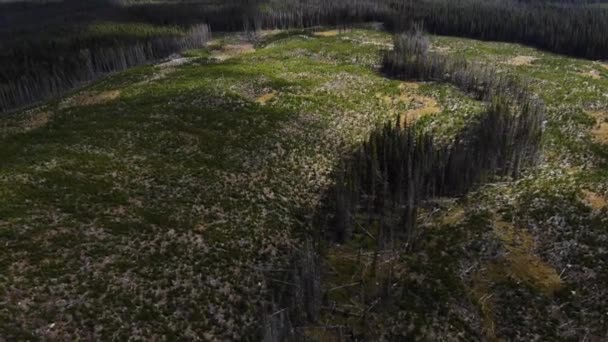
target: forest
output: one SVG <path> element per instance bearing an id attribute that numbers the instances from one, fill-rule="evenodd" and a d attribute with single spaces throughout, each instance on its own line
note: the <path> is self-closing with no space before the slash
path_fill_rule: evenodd
<path id="1" fill-rule="evenodd" d="M 494 0 L 490 1 L 468 0 L 447 1 L 439 0 L 403 1 L 392 0 L 334 1 L 293 0 L 289 1 L 259 0 L 163 2 L 133 1 L 83 1 L 66 0 L 61 2 L 37 3 L 15 3 L 1 4 L 3 13 L 0 19 L 1 79 L 0 111 L 7 111 L 63 92 L 109 72 L 117 71 L 149 61 L 161 59 L 186 48 L 198 47 L 207 39 L 207 32 L 200 28 L 192 30 L 193 26 L 208 25 L 212 31 L 223 32 L 227 31 L 302 28 L 324 25 L 347 26 L 360 22 L 379 21 L 392 33 L 406 30 L 420 22 L 430 33 L 460 36 L 486 40 L 523 43 L 558 53 L 593 59 L 602 59 L 608 57 L 608 43 L 603 32 L 608 32 L 608 8 L 589 5 L 573 5 L 566 1 L 539 1 L 531 2 Z M 107 29 L 111 22 L 119 22 L 113 29 Z M 44 34 L 38 33 L 44 27 Z"/>

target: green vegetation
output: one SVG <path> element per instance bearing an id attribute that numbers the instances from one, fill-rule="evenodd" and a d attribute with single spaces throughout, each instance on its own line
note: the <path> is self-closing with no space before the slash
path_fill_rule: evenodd
<path id="1" fill-rule="evenodd" d="M 391 104 L 368 99 L 376 93 L 391 93 L 398 83 L 383 79 L 366 65 L 351 65 L 351 55 L 374 64 L 378 57 L 376 49 L 333 39 L 321 40 L 302 35 L 275 42 L 255 53 L 238 56 L 219 63 L 206 57 L 196 58 L 164 75 L 163 66 L 140 67 L 112 77 L 61 100 L 3 120 L 1 160 L 2 200 L 0 205 L 3 245 L 1 291 L 7 302 L 0 314 L 1 330 L 9 339 L 31 335 L 68 338 L 92 333 L 102 339 L 132 336 L 207 334 L 229 338 L 260 333 L 259 318 L 268 285 L 266 276 L 289 260 L 285 257 L 296 245 L 294 233 L 302 224 L 293 213 L 314 210 L 341 144 L 347 146 L 363 138 L 389 111 Z M 257 98 L 276 90 L 277 96 L 265 105 L 256 103 Z M 137 332 L 124 323 L 140 321 Z"/>
<path id="2" fill-rule="evenodd" d="M 530 339 L 534 336 L 576 338 L 588 332 L 592 336 L 602 336 L 606 326 L 600 312 L 606 307 L 601 283 L 605 280 L 605 249 L 599 246 L 606 232 L 606 156 L 597 147 L 606 145 L 602 122 L 606 116 L 607 101 L 604 97 L 608 84 L 600 63 L 570 59 L 504 43 L 484 43 L 467 39 L 437 37 L 432 40 L 433 50 L 443 54 L 464 55 L 467 59 L 487 64 L 498 69 L 497 73 L 510 73 L 530 82 L 534 93 L 544 99 L 548 106 L 547 128 L 545 133 L 544 162 L 520 181 L 484 186 L 458 202 L 438 200 L 428 203 L 428 211 L 417 216 L 424 228 L 412 251 L 404 252 L 409 260 L 390 266 L 394 273 L 404 272 L 405 276 L 418 277 L 421 267 L 424 276 L 414 285 L 393 276 L 391 291 L 399 293 L 389 297 L 388 303 L 403 303 L 401 308 L 366 312 L 365 318 L 356 321 L 365 324 L 368 337 L 383 334 L 390 338 L 406 337 L 431 338 L 466 335 L 469 340 L 482 332 L 478 338 Z M 439 291 L 446 282 L 446 276 L 456 276 L 457 283 L 448 286 L 448 300 L 437 293 L 429 298 L 423 308 L 414 305 L 423 294 L 424 285 L 433 284 L 432 289 Z M 372 301 L 357 303 L 360 310 L 367 311 L 375 297 L 371 294 Z M 431 261 L 430 256 L 438 252 L 447 258 L 442 261 Z M 351 259 L 362 252 L 357 244 L 350 252 Z M 446 269 L 432 270 L 437 262 Z M 338 307 L 353 305 L 337 300 Z M 360 287 L 351 287 L 352 293 L 360 293 Z M 410 293 L 399 302 L 402 291 Z M 484 221 L 477 221 L 476 216 L 482 214 Z M 454 238 L 452 234 L 460 234 L 463 239 Z M 356 235 L 365 233 L 355 230 Z"/>
<path id="3" fill-rule="evenodd" d="M 608 177 L 602 121 L 607 117 L 608 69 L 601 63 L 567 58 L 516 45 L 445 37 L 431 38 L 431 51 L 462 56 L 528 81 L 531 90 L 548 105 L 541 164 L 516 181 L 507 178 L 478 188 L 460 199 L 434 199 L 420 204 L 417 242 L 376 251 L 377 227 L 361 219 L 350 240 L 339 246 L 319 236 L 316 241 L 322 257 L 319 312 L 314 323 L 297 315 L 303 306 L 288 308 L 277 293 L 293 290 L 293 261 L 306 246 L 304 237 L 327 226 L 327 191 L 332 185 L 332 173 L 374 130 L 406 113 L 419 115 L 418 126 L 448 143 L 483 111 L 485 105 L 452 86 L 430 82 L 416 85 L 386 78 L 378 72 L 382 49 L 392 42 L 390 35 L 375 31 L 357 30 L 322 35 L 303 31 L 258 37 L 255 52 L 242 35 L 228 35 L 210 43 L 209 48 L 185 52 L 184 59 L 133 68 L 41 106 L 0 118 L 0 244 L 0 336 L 10 340 L 43 338 L 65 340 L 77 339 L 182 338 L 253 340 L 276 334 L 274 320 L 289 313 L 299 333 L 320 340 L 337 336 L 436 339 L 509 339 L 602 337 L 606 330 L 608 268 L 606 246 Z M 124 28 L 107 30 L 103 24 L 93 31 L 120 35 Z"/>

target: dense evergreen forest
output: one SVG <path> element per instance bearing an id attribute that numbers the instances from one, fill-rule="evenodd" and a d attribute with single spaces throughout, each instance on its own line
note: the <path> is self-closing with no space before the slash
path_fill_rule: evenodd
<path id="1" fill-rule="evenodd" d="M 549 3 L 534 3 L 528 4 L 506 1 L 477 1 L 467 0 L 445 1 L 430 0 L 419 4 L 407 3 L 401 10 L 406 19 L 403 23 L 409 26 L 411 22 L 422 21 L 430 32 L 438 34 L 462 36 L 485 40 L 517 42 L 564 54 L 593 59 L 606 59 L 608 52 L 608 43 L 603 32 L 608 32 L 608 10 L 578 5 L 556 5 Z"/>
<path id="2" fill-rule="evenodd" d="M 211 31 L 227 31 L 298 28 L 325 25 L 351 25 L 358 22 L 375 21 L 383 22 L 388 30 L 395 32 L 406 30 L 416 23 L 422 23 L 430 33 L 461 36 L 483 39 L 524 43 L 559 53 L 593 59 L 605 59 L 608 55 L 608 41 L 604 35 L 608 30 L 608 8 L 595 6 L 593 2 L 541 1 L 418 0 L 414 1 L 380 0 L 347 1 L 305 0 L 277 1 L 273 0 L 193 1 L 164 2 L 132 1 L 66 1 L 37 3 L 23 2 L 2 4 L 0 18 L 0 111 L 6 111 L 62 92 L 108 72 L 119 70 L 148 61 L 166 57 L 185 48 L 200 46 L 207 38 L 207 31 L 196 25 L 209 25 Z"/>

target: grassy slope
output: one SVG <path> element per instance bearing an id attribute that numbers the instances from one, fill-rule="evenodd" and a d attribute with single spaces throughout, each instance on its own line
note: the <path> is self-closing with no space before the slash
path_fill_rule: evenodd
<path id="1" fill-rule="evenodd" d="M 206 334 L 233 338 L 256 330 L 266 286 L 263 270 L 280 268 L 294 244 L 295 232 L 304 225 L 296 213 L 313 211 L 341 146 L 346 146 L 366 136 L 375 123 L 382 121 L 392 104 L 369 100 L 372 94 L 397 92 L 397 83 L 383 79 L 367 66 L 377 61 L 376 49 L 346 43 L 298 37 L 275 43 L 259 52 L 217 63 L 202 57 L 161 79 L 162 70 L 152 67 L 140 67 L 110 78 L 65 100 L 3 120 L 0 179 L 0 219 L 2 242 L 0 292 L 5 304 L 0 312 L 0 331 L 6 336 L 60 336 L 97 334 L 101 337 L 166 334 Z M 276 99 L 265 105 L 254 103 L 258 97 L 276 90 Z M 351 65 L 352 58 L 358 58 L 359 64 Z"/>
<path id="2" fill-rule="evenodd" d="M 109 78 L 74 95 L 70 101 L 60 101 L 1 120 L 0 179 L 0 269 L 0 335 L 9 336 L 110 336 L 199 335 L 235 338 L 255 332 L 263 300 L 274 272 L 286 264 L 329 182 L 328 176 L 338 159 L 379 124 L 416 105 L 402 100 L 399 82 L 384 79 L 374 71 L 380 46 L 390 40 L 387 35 L 361 31 L 337 37 L 296 36 L 275 41 L 260 50 L 219 63 L 209 59 L 206 51 L 193 52 L 194 60 L 169 72 L 156 67 L 141 67 Z M 364 331 L 407 331 L 402 322 L 421 322 L 416 334 L 429 336 L 430 329 L 445 335 L 470 330 L 506 337 L 520 330 L 532 334 L 571 333 L 583 336 L 587 327 L 596 336 L 606 324 L 600 286 L 606 280 L 605 209 L 593 211 L 582 201 L 580 189 L 585 187 L 606 198 L 605 154 L 588 136 L 594 121 L 582 109 L 606 106 L 607 72 L 598 64 L 548 54 L 510 44 L 486 43 L 454 38 L 437 38 L 437 45 L 463 52 L 469 57 L 495 63 L 523 54 L 541 57 L 530 66 L 503 65 L 505 69 L 537 80 L 534 87 L 550 106 L 545 165 L 519 182 L 489 185 L 457 203 L 439 201 L 417 248 L 411 253 L 394 253 L 395 280 L 413 290 L 399 292 L 401 300 L 369 309 Z M 426 84 L 418 90 L 425 96 L 434 96 L 445 110 L 424 123 L 447 138 L 480 106 L 450 87 Z M 521 255 L 524 260 L 542 261 L 540 270 L 556 269 L 564 283 L 556 295 L 527 270 L 519 271 L 510 255 Z M 528 235 L 496 229 L 497 216 Z M 589 68 L 598 69 L 601 79 L 576 74 Z M 331 313 L 322 318 L 329 324 L 345 320 Z M 563 305 L 552 320 L 546 319 L 554 306 Z M 325 286 L 341 285 L 340 273 Z M 527 240 L 530 234 L 533 243 L 508 243 L 512 240 Z M 513 244 L 518 253 L 504 253 Z M 270 100 L 263 105 L 255 101 L 263 97 Z M 511 312 L 514 300 L 519 310 Z"/>

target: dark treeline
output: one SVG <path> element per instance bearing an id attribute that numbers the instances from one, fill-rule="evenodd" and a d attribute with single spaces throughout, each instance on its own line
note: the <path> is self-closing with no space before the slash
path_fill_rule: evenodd
<path id="1" fill-rule="evenodd" d="M 62 2 L 40 3 L 18 3 L 0 4 L 0 114 L 62 93 L 107 73 L 119 71 L 151 61 L 165 58 L 184 49 L 202 47 L 211 35 L 207 25 L 199 21 L 180 25 L 156 25 L 131 11 L 132 6 L 122 7 L 119 3 L 102 0 L 85 1 L 67 0 Z"/>
<path id="2" fill-rule="evenodd" d="M 0 69 L 0 112 L 20 107 L 39 100 L 60 94 L 66 91 L 109 72 L 119 71 L 154 60 L 158 60 L 185 49 L 203 46 L 209 36 L 209 31 L 207 25 L 198 25 L 181 34 L 173 34 L 151 35 L 131 40 L 91 43 L 81 44 L 77 42 L 73 44 L 63 46 L 52 43 L 45 49 L 27 47 L 6 52 L 0 56 L 0 61 L 7 61 Z"/>
<path id="3" fill-rule="evenodd" d="M 608 39 L 604 36 L 608 29 L 608 7 L 593 5 L 598 1 L 577 2 L 566 0 L 538 1 L 526 0 L 411 0 L 407 1 L 389 0 L 288 0 L 284 1 L 272 0 L 260 1 L 255 7 L 250 4 L 246 13 L 244 23 L 249 28 L 296 28 L 324 25 L 346 25 L 367 21 L 379 21 L 385 23 L 387 29 L 393 32 L 400 32 L 411 27 L 412 23 L 422 22 L 431 33 L 468 37 L 479 39 L 522 43 L 554 52 L 592 59 L 608 59 Z"/>
<path id="4" fill-rule="evenodd" d="M 605 35 L 608 30 L 608 8 L 598 6 L 557 4 L 549 2 L 529 2 L 494 0 L 421 0 L 402 2 L 397 19 L 393 24 L 397 30 L 408 28 L 415 22 L 422 22 L 431 33 L 467 37 L 480 39 L 521 43 L 563 54 L 592 59 L 608 59 L 608 40 Z"/>
<path id="5" fill-rule="evenodd" d="M 331 26 L 348 25 L 361 22 L 376 21 L 386 21 L 395 12 L 390 0 L 293 0 L 228 0 L 220 3 L 197 1 L 184 3 L 180 2 L 172 2 L 148 4 L 144 3 L 128 6 L 128 12 L 151 23 L 160 24 L 180 24 L 205 21 L 213 31 L 233 31 L 248 30 L 305 28 L 323 25 Z"/>
<path id="6" fill-rule="evenodd" d="M 383 22 L 389 31 L 399 32 L 420 21 L 432 33 L 523 43 L 560 53 L 595 59 L 608 59 L 608 8 L 593 1 L 577 2 L 566 0 L 408 0 L 224 0 L 177 1 L 97 0 L 88 1 L 66 0 L 61 2 L 0 4 L 0 112 L 16 108 L 61 92 L 99 75 L 98 64 L 105 73 L 111 65 L 120 66 L 116 70 L 152 59 L 161 58 L 184 47 L 183 36 L 191 26 L 207 23 L 212 31 L 227 31 L 302 28 L 324 25 L 343 26 L 372 21 Z M 165 28 L 168 33 L 152 32 L 148 34 L 98 36 L 94 40 L 87 36 L 87 28 L 99 22 L 149 25 Z M 113 63 L 109 56 L 117 56 Z M 93 65 L 93 70 L 84 66 Z"/>
<path id="7" fill-rule="evenodd" d="M 406 1 L 386 0 L 233 0 L 217 5 L 211 5 L 207 2 L 175 3 L 131 6 L 130 11 L 153 22 L 166 24 L 203 20 L 209 23 L 213 30 L 229 30 L 275 28 L 299 28 L 323 25 L 347 25 L 368 21 L 382 21 L 390 31 L 399 32 L 410 27 L 414 22 L 422 22 L 430 32 L 439 34 L 470 37 L 480 39 L 523 43 L 559 53 L 593 59 L 608 59 L 608 40 L 604 37 L 608 29 L 608 8 L 593 5 L 599 1 L 541 0 L 412 0 Z"/>
<path id="8" fill-rule="evenodd" d="M 386 23 L 386 28 L 394 32 L 399 32 L 410 27 L 413 23 L 422 22 L 430 33 L 468 37 L 480 39 L 523 43 L 554 52 L 592 59 L 608 59 L 608 40 L 605 35 L 608 30 L 608 8 L 577 2 L 564 1 L 470 0 L 412 0 L 408 1 L 386 0 L 362 0 L 358 1 L 338 0 L 294 0 L 278 2 L 270 0 L 259 14 L 263 19 L 258 20 L 264 27 L 282 28 L 350 24 L 362 21 L 380 21 Z"/>
<path id="9" fill-rule="evenodd" d="M 401 128 L 400 123 L 387 125 L 382 129 L 373 133 L 370 137 L 345 163 L 338 173 L 335 194 L 335 223 L 333 233 L 338 241 L 348 240 L 356 226 L 362 224 L 377 228 L 379 248 L 386 248 L 404 238 L 411 243 L 416 231 L 416 211 L 421 201 L 438 196 L 456 196 L 464 194 L 474 186 L 496 176 L 517 177 L 524 168 L 534 165 L 537 161 L 541 142 L 544 107 L 540 101 L 533 97 L 523 88 L 517 87 L 517 82 L 464 61 L 453 61 L 445 57 L 435 56 L 427 51 L 428 41 L 418 30 L 395 37 L 395 50 L 387 52 L 384 62 L 385 71 L 398 78 L 447 81 L 487 102 L 486 108 L 477 121 L 470 124 L 447 145 L 439 145 L 432 136 L 413 125 Z"/>
<path id="10" fill-rule="evenodd" d="M 145 3 L 125 4 L 125 10 L 132 16 L 153 24 L 160 25 L 194 25 L 203 22 L 209 25 L 211 31 L 221 31 L 225 32 L 255 29 L 248 24 L 260 16 L 258 9 L 262 1 L 260 0 L 225 0 L 223 1 L 210 1 Z"/>
<path id="11" fill-rule="evenodd" d="M 278 28 L 282 29 L 310 27 L 325 25 L 334 26 L 346 26 L 357 23 L 374 21 L 385 22 L 391 20 L 395 8 L 392 0 L 359 0 L 355 1 L 343 0 L 290 0 L 286 1 L 276 0 L 268 0 L 258 13 L 262 18 L 257 20 L 263 27 Z"/>
<path id="12" fill-rule="evenodd" d="M 64 1 L 30 2 L 29 1 L 0 3 L 0 34 L 4 31 L 11 33 L 21 33 L 25 31 L 33 31 L 45 28 L 63 27 L 67 26 L 76 25 L 97 20 L 109 19 L 116 20 L 129 20 L 126 17 L 121 15 L 119 11 L 107 1 L 103 0 L 90 0 L 86 1 L 72 0 L 64 0 Z M 10 35 L 3 35 L 0 44 L 4 43 L 11 39 Z"/>

